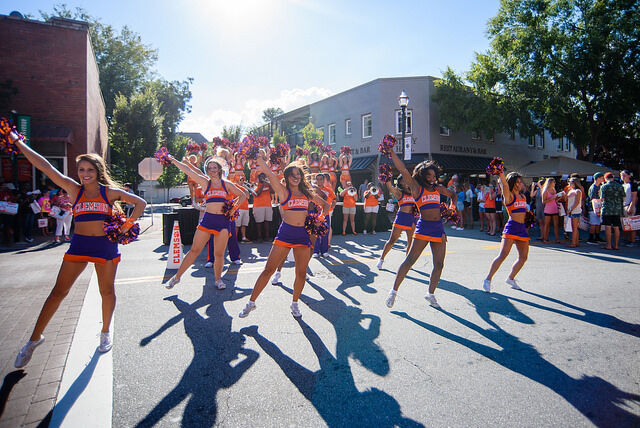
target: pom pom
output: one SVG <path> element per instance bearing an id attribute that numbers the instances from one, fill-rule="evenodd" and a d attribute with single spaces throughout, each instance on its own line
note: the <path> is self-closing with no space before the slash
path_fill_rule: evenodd
<path id="1" fill-rule="evenodd" d="M 491 175 L 498 175 L 504 172 L 504 162 L 502 158 L 498 157 L 494 157 L 493 159 L 487 167 L 486 172 Z"/>
<path id="2" fill-rule="evenodd" d="M 278 155 L 278 157 L 282 158 L 286 158 L 288 156 L 290 149 L 290 147 L 288 143 L 282 143 L 276 146 L 276 151 Z"/>
<path id="3" fill-rule="evenodd" d="M 208 147 L 206 142 L 201 142 L 199 146 L 200 146 L 200 151 L 205 152 L 207 151 Z"/>
<path id="4" fill-rule="evenodd" d="M 298 147 L 296 149 L 296 158 L 299 158 L 305 156 L 304 154 L 304 150 L 302 148 Z"/>
<path id="5" fill-rule="evenodd" d="M 222 208 L 222 212 L 225 217 L 226 218 L 230 221 L 234 221 L 239 217 L 239 213 L 237 209 L 232 215 L 232 213 L 233 207 L 234 209 L 234 204 L 232 200 L 227 199 L 223 204 Z"/>
<path id="6" fill-rule="evenodd" d="M 417 206 L 417 205 L 414 204 L 412 207 L 412 213 L 415 218 L 418 219 L 420 218 L 420 211 Z"/>
<path id="7" fill-rule="evenodd" d="M 536 225 L 536 216 L 534 211 L 528 211 L 525 215 L 525 220 L 524 222 L 527 229 Z"/>
<path id="8" fill-rule="evenodd" d="M 340 150 L 340 153 L 345 155 L 349 155 L 351 154 L 351 150 L 350 146 L 342 146 Z"/>
<path id="9" fill-rule="evenodd" d="M 0 151 L 9 154 L 15 154 L 19 153 L 19 149 L 11 137 L 12 131 L 16 137 L 24 143 L 25 141 L 25 137 L 17 131 L 16 127 L 12 123 L 11 121 L 6 118 L 2 117 L 0 120 Z"/>
<path id="10" fill-rule="evenodd" d="M 258 143 L 255 139 L 253 135 L 247 135 L 242 141 L 239 145 L 238 152 L 248 160 L 252 160 L 256 159 L 259 151 L 260 147 Z"/>
<path id="11" fill-rule="evenodd" d="M 199 152 L 200 150 L 201 152 L 201 148 L 200 144 L 195 143 L 194 141 L 190 139 L 188 144 L 186 146 L 186 150 L 190 153 L 194 154 Z"/>
<path id="12" fill-rule="evenodd" d="M 441 218 L 447 222 L 454 224 L 454 225 L 459 223 L 460 219 L 458 214 L 456 210 L 449 207 L 444 203 L 440 203 L 440 208 Z"/>
<path id="13" fill-rule="evenodd" d="M 393 172 L 391 165 L 387 164 L 381 164 L 379 168 L 379 171 L 378 180 L 383 183 L 386 183 L 392 180 Z"/>
<path id="14" fill-rule="evenodd" d="M 329 230 L 328 226 L 326 222 L 325 217 L 314 211 L 310 211 L 306 218 L 304 226 L 306 231 L 311 235 L 319 236 L 323 236 L 327 234 Z"/>
<path id="15" fill-rule="evenodd" d="M 121 213 L 117 212 L 113 212 L 113 214 L 105 219 L 103 226 L 104 233 L 110 241 L 113 242 L 125 245 L 137 239 L 140 232 L 140 227 L 138 223 L 134 223 L 127 232 L 122 232 L 120 228 L 125 224 L 126 220 L 125 216 Z"/>
<path id="16" fill-rule="evenodd" d="M 397 141 L 396 138 L 389 134 L 386 134 L 383 138 L 383 140 L 379 143 L 378 150 L 383 156 L 390 157 L 393 150 L 393 148 Z"/>
<path id="17" fill-rule="evenodd" d="M 171 161 L 169 158 L 169 153 L 166 147 L 161 147 L 154 155 L 155 159 L 164 166 L 169 166 L 171 165 Z"/>
<path id="18" fill-rule="evenodd" d="M 259 136 L 261 137 L 257 137 L 257 141 L 259 146 L 262 147 L 268 147 L 270 143 L 268 138 L 263 136 Z"/>

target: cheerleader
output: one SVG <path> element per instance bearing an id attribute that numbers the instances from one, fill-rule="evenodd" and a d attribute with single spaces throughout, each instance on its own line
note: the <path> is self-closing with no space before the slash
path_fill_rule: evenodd
<path id="1" fill-rule="evenodd" d="M 304 286 L 307 268 L 310 258 L 310 236 L 304 226 L 309 203 L 312 201 L 317 205 L 322 207 L 325 212 L 330 207 L 321 197 L 310 190 L 301 167 L 294 163 L 287 166 L 284 171 L 286 185 L 280 183 L 264 161 L 265 160 L 258 158 L 258 166 L 269 178 L 275 191 L 282 202 L 280 205 L 283 213 L 283 220 L 280 226 L 264 268 L 256 281 L 249 301 L 238 316 L 242 318 L 247 317 L 256 307 L 255 301 L 265 287 L 268 281 L 278 266 L 282 264 L 290 250 L 293 249 L 296 273 L 291 310 L 292 315 L 297 318 L 302 315 L 298 306 L 298 301 Z"/>
<path id="2" fill-rule="evenodd" d="M 343 188 L 348 188 L 347 184 L 351 182 L 350 169 L 352 164 L 353 158 L 352 154 L 345 155 L 347 154 L 341 154 L 339 158 L 340 170 L 341 174 L 340 175 L 340 182 Z"/>
<path id="3" fill-rule="evenodd" d="M 180 282 L 181 277 L 184 273 L 193 263 L 209 240 L 210 235 L 214 235 L 215 256 L 214 267 L 215 284 L 218 289 L 225 289 L 226 285 L 221 279 L 224 260 L 224 253 L 229 236 L 230 223 L 223 213 L 222 208 L 230 193 L 239 199 L 231 211 L 231 215 L 246 198 L 245 193 L 232 183 L 222 178 L 224 160 L 212 157 L 205 161 L 205 170 L 207 175 L 203 175 L 185 164 L 170 156 L 169 158 L 173 164 L 190 177 L 205 190 L 206 211 L 196 230 L 191 248 L 180 265 L 177 272 L 166 284 L 166 289 L 171 289 Z"/>
<path id="4" fill-rule="evenodd" d="M 324 154 L 321 158 L 320 168 L 320 172 L 324 174 L 328 174 L 330 169 L 330 163 L 328 154 Z"/>
<path id="5" fill-rule="evenodd" d="M 334 192 L 336 191 L 337 183 L 337 178 L 336 173 L 338 166 L 338 159 L 332 154 L 331 156 L 330 154 L 329 165 L 329 172 L 331 188 Z"/>
<path id="6" fill-rule="evenodd" d="M 500 173 L 499 178 L 503 195 L 503 200 L 509 216 L 509 219 L 503 230 L 500 254 L 493 260 L 488 274 L 484 282 L 483 287 L 486 292 L 491 292 L 491 281 L 494 275 L 508 255 L 515 242 L 518 253 L 518 258 L 513 266 L 506 282 L 512 288 L 518 290 L 522 290 L 515 280 L 515 277 L 522 268 L 527 260 L 529 249 L 529 238 L 525 224 L 525 218 L 527 211 L 526 197 L 521 193 L 525 191 L 520 174 L 513 172 L 504 177 L 504 173 Z"/>
<path id="7" fill-rule="evenodd" d="M 406 252 L 408 255 L 413 239 L 413 235 L 417 220 L 414 214 L 414 209 L 416 209 L 415 200 L 411 194 L 411 190 L 401 174 L 397 179 L 397 187 L 393 187 L 390 181 L 386 182 L 389 192 L 398 200 L 399 208 L 396 217 L 394 221 L 389 239 L 384 246 L 382 254 L 377 264 L 377 268 L 381 269 L 386 255 L 391 249 L 404 230 L 407 237 L 407 243 Z"/>
<path id="8" fill-rule="evenodd" d="M 29 340 L 20 351 L 14 364 L 17 369 L 23 367 L 29 362 L 34 351 L 45 339 L 42 333 L 76 280 L 91 261 L 94 265 L 98 280 L 98 285 L 102 300 L 102 327 L 98 352 L 108 352 L 112 347 L 110 325 L 116 302 L 114 283 L 117 267 L 120 257 L 117 243 L 111 242 L 106 236 L 104 230 L 104 220 L 113 213 L 115 201 L 120 201 L 134 206 L 131 216 L 120 229 L 125 233 L 143 213 L 146 205 L 144 200 L 123 190 L 112 180 L 104 161 L 98 154 L 83 154 L 76 157 L 77 172 L 80 182 L 62 174 L 43 157 L 17 138 L 13 132 L 8 135 L 28 161 L 60 187 L 66 191 L 71 201 L 75 201 L 72 206 L 75 228 L 69 249 L 65 254 L 53 289 L 44 303 Z"/>
<path id="9" fill-rule="evenodd" d="M 310 155 L 310 160 L 309 165 L 308 165 L 312 174 L 314 175 L 320 172 L 320 161 L 319 154 L 316 152 L 312 152 Z"/>
<path id="10" fill-rule="evenodd" d="M 328 228 L 328 233 L 324 236 L 317 237 L 317 243 L 314 243 L 314 249 L 313 258 L 324 257 L 328 251 L 330 246 L 332 233 L 331 217 L 333 213 L 333 210 L 336 204 L 336 194 L 330 189 L 329 174 L 320 173 L 316 177 L 316 186 L 314 189 L 317 194 L 323 197 L 329 205 L 329 210 L 328 215 L 325 216 L 325 221 Z"/>
<path id="11" fill-rule="evenodd" d="M 426 297 L 432 307 L 440 308 L 434 294 L 438 284 L 443 267 L 446 251 L 446 239 L 440 213 L 440 195 L 444 195 L 450 198 L 454 207 L 457 201 L 457 194 L 443 186 L 438 184 L 437 180 L 439 168 L 433 161 L 423 161 L 415 167 L 412 175 L 410 175 L 404 164 L 397 156 L 393 150 L 391 156 L 395 166 L 406 179 L 408 185 L 420 211 L 420 218 L 417 223 L 412 245 L 404 261 L 398 269 L 393 287 L 386 300 L 386 304 L 389 308 L 393 307 L 399 287 L 409 270 L 415 263 L 426 246 L 430 243 L 433 256 L 433 267 L 430 278 L 429 291 Z"/>

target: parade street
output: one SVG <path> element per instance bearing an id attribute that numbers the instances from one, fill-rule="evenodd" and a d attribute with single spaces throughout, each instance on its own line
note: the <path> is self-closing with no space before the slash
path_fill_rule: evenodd
<path id="1" fill-rule="evenodd" d="M 385 307 L 385 300 L 404 255 L 404 239 L 389 254 L 381 271 L 374 267 L 388 234 L 334 236 L 329 257 L 310 260 L 310 276 L 300 300 L 301 319 L 292 318 L 289 308 L 294 276 L 293 262 L 285 263 L 280 285 L 269 284 L 257 301 L 257 309 L 244 319 L 238 317 L 266 260 L 271 243 L 241 244 L 243 266 L 224 264 L 225 291 L 214 288 L 212 269 L 204 269 L 205 251 L 172 291 L 162 285 L 176 272 L 165 268 L 168 247 L 162 244 L 161 217 L 157 214 L 152 228 L 147 215 L 140 223 L 145 231 L 137 242 L 124 246 L 116 279 L 117 303 L 113 327 L 114 348 L 101 356 L 96 351 L 100 321 L 100 301 L 92 265 L 83 273 L 55 319 L 45 331 L 46 339 L 67 338 L 67 354 L 57 372 L 59 390 L 46 400 L 52 426 L 269 427 L 292 426 L 320 427 L 325 426 L 638 426 L 640 422 L 640 254 L 637 248 L 608 251 L 583 244 L 578 252 L 561 245 L 542 246 L 533 240 L 528 261 L 517 278 L 524 291 L 513 290 L 503 282 L 516 256 L 513 252 L 494 278 L 492 294 L 481 290 L 490 262 L 499 252 L 499 239 L 474 230 L 457 231 L 444 227 L 449 236 L 444 270 L 436 295 L 442 309 L 433 309 L 424 298 L 433 264 L 428 247 L 400 287 L 394 308 Z M 34 409 L 26 420 L 14 406 L 37 406 L 43 377 L 51 371 L 48 360 L 65 348 L 58 344 L 45 353 L 39 348 L 23 371 L 13 369 L 13 359 L 32 329 L 39 309 L 52 286 L 60 257 L 67 246 L 63 246 L 3 253 L 0 265 L 6 274 L 0 285 L 0 297 L 3 302 L 2 333 L 3 414 L 0 427 L 38 424 Z M 66 329 L 65 308 L 77 309 L 77 327 Z M 23 382 L 33 382 L 32 395 L 24 392 Z M 44 265 L 47 275 L 37 274 Z"/>

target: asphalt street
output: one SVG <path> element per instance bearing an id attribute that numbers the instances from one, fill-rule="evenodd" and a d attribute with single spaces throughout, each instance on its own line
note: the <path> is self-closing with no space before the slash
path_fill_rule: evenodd
<path id="1" fill-rule="evenodd" d="M 204 269 L 204 252 L 173 291 L 162 286 L 175 271 L 166 270 L 167 247 L 163 245 L 159 227 L 148 230 L 139 241 L 122 247 L 123 259 L 117 275 L 118 302 L 115 317 L 113 359 L 113 427 L 150 426 L 308 426 L 640 426 L 640 251 L 635 248 L 612 252 L 584 245 L 576 251 L 559 245 L 532 245 L 528 261 L 518 278 L 525 291 L 515 291 L 503 283 L 515 258 L 515 250 L 494 278 L 494 292 L 486 294 L 481 287 L 489 265 L 498 252 L 499 241 L 474 230 L 448 231 L 449 239 L 443 276 L 436 294 L 443 309 L 435 310 L 424 300 L 432 266 L 431 255 L 427 248 L 401 287 L 393 310 L 383 304 L 404 255 L 404 241 L 391 251 L 381 271 L 374 266 L 388 234 L 335 237 L 329 257 L 310 261 L 311 276 L 301 299 L 302 319 L 294 319 L 289 311 L 294 273 L 292 262 L 286 264 L 279 286 L 269 284 L 257 302 L 257 309 L 244 319 L 238 317 L 270 251 L 270 244 L 241 244 L 243 266 L 225 266 L 226 291 L 214 289 L 212 269 Z"/>

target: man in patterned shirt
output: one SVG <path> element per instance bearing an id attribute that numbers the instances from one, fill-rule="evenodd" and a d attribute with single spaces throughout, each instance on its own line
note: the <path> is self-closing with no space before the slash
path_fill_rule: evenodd
<path id="1" fill-rule="evenodd" d="M 602 209 L 601 211 L 602 223 L 605 227 L 606 244 L 605 249 L 611 249 L 618 250 L 621 223 L 620 218 L 623 214 L 623 201 L 625 197 L 625 192 L 622 185 L 614 181 L 614 177 L 611 172 L 607 172 L 604 176 L 605 182 L 600 189 L 600 198 L 602 201 Z M 611 235 L 611 228 L 614 229 L 614 245 L 612 248 Z"/>

